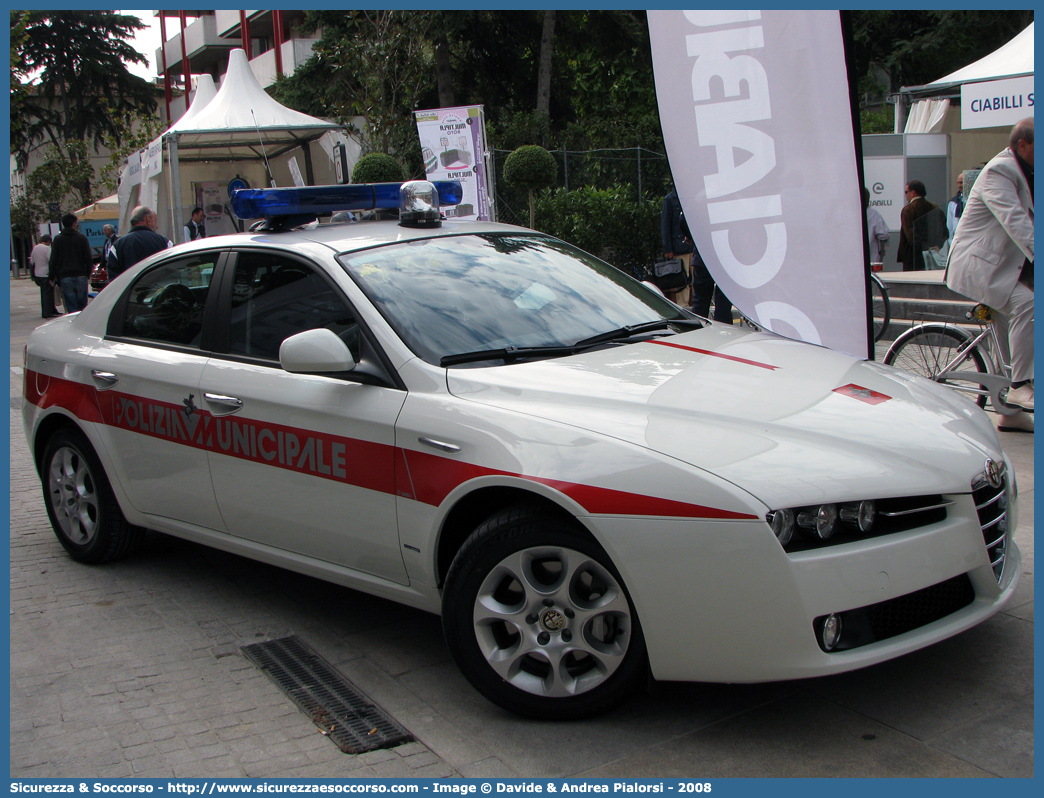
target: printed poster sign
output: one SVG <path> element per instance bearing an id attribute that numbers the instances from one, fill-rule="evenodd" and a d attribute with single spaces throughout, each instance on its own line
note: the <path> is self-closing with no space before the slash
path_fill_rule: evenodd
<path id="1" fill-rule="evenodd" d="M 443 212 L 447 218 L 488 220 L 492 217 L 487 170 L 483 106 L 472 106 L 415 111 L 415 116 L 428 180 L 450 180 L 459 182 L 463 190 L 463 201 L 455 207 L 445 207 Z"/>
<path id="2" fill-rule="evenodd" d="M 966 83 L 961 86 L 961 118 L 962 129 L 976 129 L 990 127 L 1011 127 L 1019 121 L 1034 114 L 1034 76 L 1026 76 L 1017 78 L 976 83 Z"/>
<path id="3" fill-rule="evenodd" d="M 198 189 L 199 206 L 204 209 L 205 217 L 204 223 L 208 237 L 233 233 L 237 231 L 229 215 L 225 210 L 228 197 L 226 186 L 219 182 L 203 182 Z"/>
<path id="4" fill-rule="evenodd" d="M 743 314 L 774 332 L 864 357 L 869 353 L 863 211 L 839 12 L 835 11 L 741 11 L 648 11 L 657 99 L 669 162 L 693 238 L 715 280 Z"/>
<path id="5" fill-rule="evenodd" d="M 126 170 L 121 174 L 120 188 L 136 186 L 140 184 L 142 180 L 142 151 L 138 150 L 128 155 L 126 162 Z"/>
<path id="6" fill-rule="evenodd" d="M 884 219 L 890 230 L 896 231 L 900 229 L 900 213 L 905 204 L 906 162 L 904 158 L 878 157 L 864 158 L 864 183 L 870 193 L 870 205 L 878 211 Z"/>

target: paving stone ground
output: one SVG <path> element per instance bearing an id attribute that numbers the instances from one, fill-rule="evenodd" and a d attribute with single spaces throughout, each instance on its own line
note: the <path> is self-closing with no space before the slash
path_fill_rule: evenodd
<path id="1" fill-rule="evenodd" d="M 40 322 L 35 285 L 17 279 L 11 283 L 10 542 L 10 772 L 13 777 L 371 777 L 862 776 L 1033 776 L 1033 436 L 1004 435 L 1004 444 L 1015 460 L 1022 492 L 1022 522 L 1018 536 L 1024 557 L 1024 580 L 1015 602 L 999 616 L 961 636 L 896 661 L 839 677 L 764 685 L 660 685 L 607 717 L 573 725 L 523 721 L 498 710 L 472 691 L 452 663 L 436 617 L 339 587 L 163 535 L 150 534 L 141 552 L 121 562 L 95 567 L 76 564 L 63 553 L 50 528 L 20 425 L 21 348 L 29 331 Z M 416 743 L 359 755 L 345 755 L 239 652 L 242 644 L 296 633 L 416 736 Z"/>

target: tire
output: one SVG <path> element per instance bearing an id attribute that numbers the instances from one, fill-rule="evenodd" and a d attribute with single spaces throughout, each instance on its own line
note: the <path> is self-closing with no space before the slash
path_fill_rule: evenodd
<path id="1" fill-rule="evenodd" d="M 124 517 L 99 459 L 85 436 L 77 430 L 64 428 L 57 431 L 47 443 L 41 469 L 45 503 L 49 519 L 60 543 L 75 560 L 86 563 L 98 564 L 115 560 L 127 555 L 140 543 L 145 530 L 129 524 Z"/>
<path id="2" fill-rule="evenodd" d="M 872 309 L 874 329 L 874 342 L 880 341 L 885 335 L 888 329 L 890 321 L 890 303 L 887 291 L 879 278 L 871 273 L 870 285 L 872 301 Z"/>
<path id="3" fill-rule="evenodd" d="M 925 325 L 910 329 L 898 338 L 889 349 L 884 360 L 885 364 L 920 375 L 949 386 L 969 396 L 981 407 L 986 407 L 987 393 L 981 384 L 971 380 L 939 379 L 938 374 L 957 354 L 959 349 L 972 340 L 966 333 L 941 325 Z M 963 359 L 951 366 L 950 371 L 974 372 L 989 374 L 985 361 L 977 348 L 972 348 L 964 355 Z"/>
<path id="4" fill-rule="evenodd" d="M 443 628 L 450 649 L 462 673 L 477 690 L 494 703 L 516 714 L 539 719 L 576 720 L 610 711 L 640 690 L 647 676 L 647 658 L 641 628 L 629 596 L 616 569 L 599 546 L 580 533 L 573 524 L 530 507 L 517 506 L 498 513 L 479 526 L 460 549 L 449 570 L 444 591 Z"/>

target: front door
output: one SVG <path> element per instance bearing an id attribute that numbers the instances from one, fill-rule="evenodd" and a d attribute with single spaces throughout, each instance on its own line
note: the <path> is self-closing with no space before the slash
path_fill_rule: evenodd
<path id="1" fill-rule="evenodd" d="M 237 254 L 228 323 L 227 355 L 214 357 L 206 364 L 200 385 L 203 404 L 215 417 L 215 444 L 210 451 L 210 471 L 222 515 L 230 534 L 405 584 L 408 580 L 399 549 L 395 507 L 394 472 L 394 423 L 406 397 L 403 390 L 353 382 L 343 376 L 289 374 L 278 363 L 279 344 L 290 335 L 324 326 L 341 336 L 358 360 L 360 333 L 353 311 L 337 287 L 315 266 L 288 255 L 246 251 Z"/>

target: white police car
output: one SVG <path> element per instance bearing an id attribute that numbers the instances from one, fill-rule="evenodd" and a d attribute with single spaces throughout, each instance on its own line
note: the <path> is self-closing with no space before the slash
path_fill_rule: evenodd
<path id="1" fill-rule="evenodd" d="M 459 185 L 404 184 L 401 220 L 294 228 L 322 213 L 398 202 L 399 186 L 286 189 L 236 192 L 237 215 L 269 218 L 252 233 L 207 239 L 160 253 L 120 276 L 88 308 L 35 330 L 26 349 L 24 425 L 41 476 L 48 513 L 60 543 L 78 560 L 97 564 L 131 552 L 148 527 L 439 613 L 454 657 L 474 687 L 503 707 L 530 716 L 572 718 L 604 711 L 631 695 L 644 679 L 755 682 L 831 674 L 887 660 L 956 634 L 990 617 L 1011 598 L 1019 578 L 1015 480 L 988 419 L 974 404 L 931 382 L 823 348 L 698 319 L 597 259 L 544 234 L 501 224 L 439 221 L 438 201 L 459 195 Z"/>

